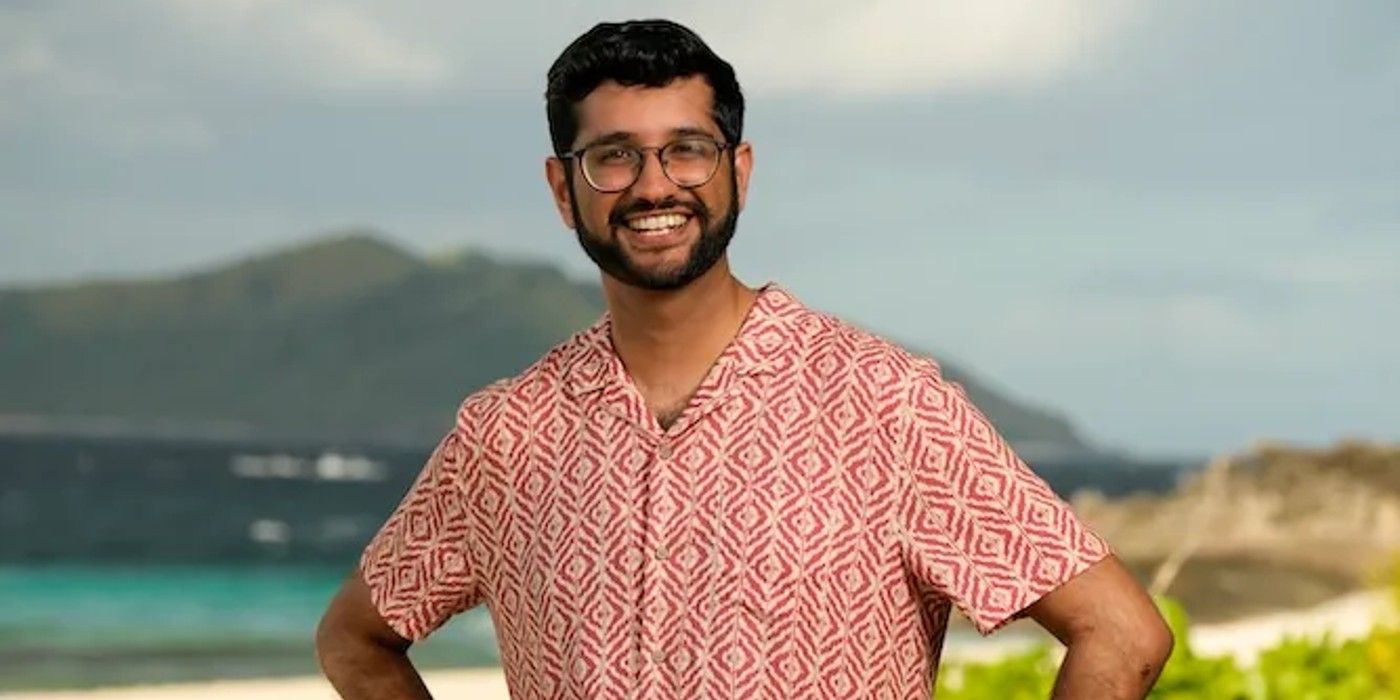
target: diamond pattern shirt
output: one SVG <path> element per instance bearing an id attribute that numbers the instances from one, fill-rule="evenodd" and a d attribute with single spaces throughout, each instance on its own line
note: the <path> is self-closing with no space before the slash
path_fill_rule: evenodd
<path id="1" fill-rule="evenodd" d="M 455 614 L 485 603 L 492 619 L 512 698 L 929 698 L 951 610 L 957 608 L 985 635 L 1025 612 L 1024 608 L 1108 554 L 1110 549 L 1018 457 L 957 384 L 943 379 L 936 362 L 804 305 L 785 289 L 770 282 L 675 422 L 662 430 L 612 347 L 609 315 L 550 350 L 524 371 L 471 393 L 408 492 L 363 552 L 360 563 L 376 608 L 391 627 L 409 640 L 421 640 Z"/>

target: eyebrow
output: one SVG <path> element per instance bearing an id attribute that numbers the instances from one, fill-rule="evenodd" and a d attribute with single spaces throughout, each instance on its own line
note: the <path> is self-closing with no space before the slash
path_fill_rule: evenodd
<path id="1" fill-rule="evenodd" d="M 627 131 L 612 131 L 597 137 L 582 145 L 580 149 L 602 144 L 619 143 L 631 143 L 635 142 L 636 133 Z M 704 129 L 693 125 L 671 129 L 669 133 L 672 138 L 677 138 L 689 136 L 702 136 L 719 140 L 723 139 Z"/>

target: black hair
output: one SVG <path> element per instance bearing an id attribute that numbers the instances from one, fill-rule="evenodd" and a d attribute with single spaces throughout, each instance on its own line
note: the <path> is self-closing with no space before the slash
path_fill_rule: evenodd
<path id="1" fill-rule="evenodd" d="M 611 80 L 625 86 L 663 87 L 676 79 L 698 75 L 705 79 L 714 93 L 712 115 L 727 142 L 736 145 L 742 138 L 744 100 L 732 66 L 712 51 L 695 32 L 671 20 L 654 19 L 598 24 L 569 44 L 551 66 L 547 74 L 546 105 L 551 141 L 556 155 L 566 155 L 579 131 L 575 106 L 602 83 Z"/>

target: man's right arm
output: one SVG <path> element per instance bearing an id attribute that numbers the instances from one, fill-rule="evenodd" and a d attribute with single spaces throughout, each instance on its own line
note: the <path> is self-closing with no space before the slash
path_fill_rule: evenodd
<path id="1" fill-rule="evenodd" d="M 464 402 L 453 428 L 440 441 L 399 503 L 363 550 L 356 569 L 347 577 L 325 613 L 316 632 L 317 657 L 326 676 L 338 692 L 349 700 L 372 698 L 407 699 L 431 698 L 422 680 L 406 655 L 412 643 L 425 638 L 453 616 L 479 604 L 484 596 L 474 550 L 474 519 L 463 493 L 474 485 L 483 451 L 476 436 L 480 410 L 494 395 L 478 391 Z"/>
<path id="2" fill-rule="evenodd" d="M 325 675 L 340 695 L 347 700 L 371 699 L 418 700 L 431 700 L 431 695 L 406 654 L 411 642 L 392 629 L 383 619 L 371 601 L 369 588 L 365 583 L 361 570 L 357 567 L 345 580 L 320 621 L 316 633 L 316 650 L 319 663 Z"/>

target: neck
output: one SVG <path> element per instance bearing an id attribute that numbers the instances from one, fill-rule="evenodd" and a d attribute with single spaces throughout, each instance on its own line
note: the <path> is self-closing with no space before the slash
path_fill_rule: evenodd
<path id="1" fill-rule="evenodd" d="M 690 381 L 698 374 L 703 374 L 735 336 L 757 295 L 757 291 L 747 287 L 731 274 L 726 260 L 722 258 L 706 273 L 680 290 L 655 291 L 629 286 L 603 275 L 603 287 L 612 325 L 612 341 L 632 377 L 642 386 L 658 386 Z"/>

